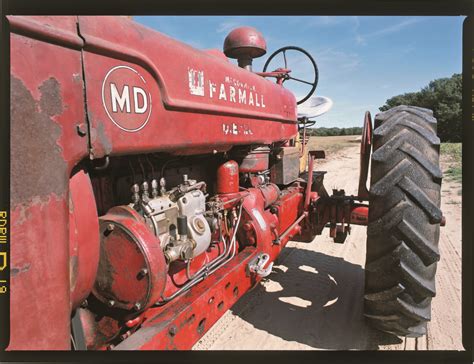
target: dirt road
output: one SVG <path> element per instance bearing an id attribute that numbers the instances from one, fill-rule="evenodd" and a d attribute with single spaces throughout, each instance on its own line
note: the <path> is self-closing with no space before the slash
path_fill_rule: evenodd
<path id="1" fill-rule="evenodd" d="M 310 243 L 290 242 L 282 253 L 270 276 L 242 298 L 231 310 L 227 312 L 192 349 L 199 350 L 312 350 L 316 349 L 403 350 L 463 350 L 461 342 L 461 199 L 459 183 L 443 181 L 442 192 L 442 210 L 447 219 L 446 227 L 441 228 L 440 246 L 441 258 L 439 264 L 436 284 L 437 294 L 432 303 L 432 320 L 428 327 L 428 336 L 416 339 L 403 339 L 376 331 L 367 326 L 362 315 L 363 297 L 366 227 L 354 226 L 344 245 L 334 244 L 325 232 Z M 318 170 L 327 170 L 325 185 L 329 192 L 333 187 L 344 188 L 348 194 L 356 194 L 358 175 L 358 145 L 345 148 L 318 166 Z"/>

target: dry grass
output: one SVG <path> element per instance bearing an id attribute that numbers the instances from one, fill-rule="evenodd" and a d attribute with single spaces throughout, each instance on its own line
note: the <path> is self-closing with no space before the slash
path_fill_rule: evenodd
<path id="1" fill-rule="evenodd" d="M 452 180 L 461 183 L 462 181 L 462 143 L 441 143 L 441 155 L 444 172 L 445 178 L 446 176 L 448 180 Z"/>
<path id="2" fill-rule="evenodd" d="M 308 145 L 309 150 L 324 150 L 327 156 L 334 154 L 344 148 L 355 146 L 360 144 L 360 136 L 354 135 L 349 136 L 320 136 L 310 137 Z"/>

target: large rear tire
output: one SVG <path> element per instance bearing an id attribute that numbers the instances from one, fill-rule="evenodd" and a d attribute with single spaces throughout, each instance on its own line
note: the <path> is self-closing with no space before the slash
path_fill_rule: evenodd
<path id="1" fill-rule="evenodd" d="M 365 277 L 364 314 L 371 325 L 377 329 L 400 336 L 417 337 L 426 334 L 426 324 L 431 318 L 431 301 L 435 294 L 435 283 L 436 263 L 440 257 L 438 248 L 439 228 L 442 217 L 440 207 L 440 190 L 442 175 L 439 165 L 439 149 L 440 141 L 436 134 L 436 121 L 431 110 L 408 106 L 399 106 L 376 115 L 375 122 L 373 153 L 371 159 L 371 177 L 370 200 Z"/>

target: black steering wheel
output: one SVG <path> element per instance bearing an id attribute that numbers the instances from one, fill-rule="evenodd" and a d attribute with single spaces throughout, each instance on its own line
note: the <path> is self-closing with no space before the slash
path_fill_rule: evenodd
<path id="1" fill-rule="evenodd" d="M 311 82 L 293 77 L 288 74 L 285 75 L 283 82 L 287 80 L 292 80 L 313 86 L 305 97 L 297 101 L 298 105 L 302 103 L 308 99 L 315 91 L 317 86 L 319 74 L 318 73 L 318 69 L 315 61 L 311 55 L 307 51 L 302 48 L 295 46 L 287 46 L 282 48 L 281 48 L 276 51 L 272 54 L 270 56 L 267 60 L 262 71 L 266 72 L 268 66 L 274 57 L 280 53 L 283 53 L 284 64 L 284 68 L 288 70 L 288 67 L 286 55 L 286 51 L 291 50 L 303 53 L 310 61 L 314 69 L 314 80 Z"/>

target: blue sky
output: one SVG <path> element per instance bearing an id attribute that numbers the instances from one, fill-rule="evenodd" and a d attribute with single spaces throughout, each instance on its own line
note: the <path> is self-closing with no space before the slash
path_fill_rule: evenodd
<path id="1" fill-rule="evenodd" d="M 254 71 L 261 71 L 266 58 L 274 51 L 283 46 L 294 45 L 304 48 L 314 57 L 319 69 L 319 83 L 315 94 L 330 97 L 335 104 L 328 113 L 316 119 L 317 126 L 328 127 L 361 126 L 365 110 L 369 110 L 374 116 L 387 99 L 401 93 L 417 91 L 436 78 L 447 77 L 462 71 L 462 23 L 465 17 L 358 16 L 135 16 L 134 20 L 197 48 L 202 49 L 216 48 L 221 50 L 225 36 L 235 27 L 246 25 L 255 27 L 262 32 L 267 42 L 267 54 L 254 60 Z M 288 63 L 296 65 L 292 71 L 293 76 L 308 79 L 313 77 L 310 68 L 296 54 L 289 56 Z M 297 95 L 305 90 L 288 85 Z"/>

